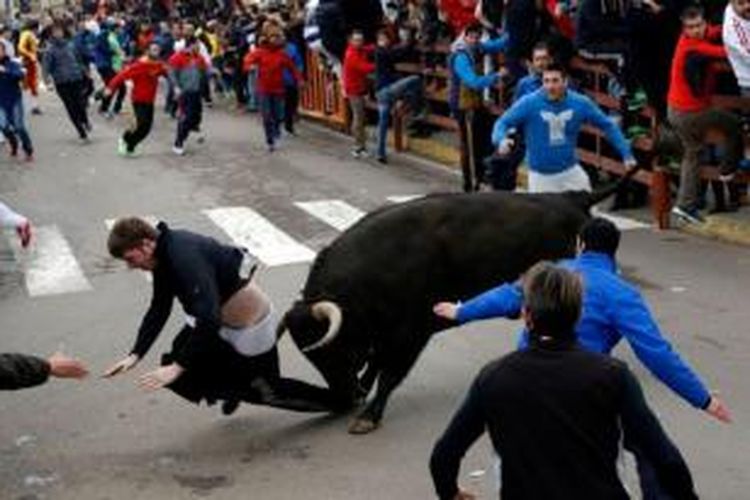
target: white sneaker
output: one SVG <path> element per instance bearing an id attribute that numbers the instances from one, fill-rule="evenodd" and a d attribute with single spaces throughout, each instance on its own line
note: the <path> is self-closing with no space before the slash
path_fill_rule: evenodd
<path id="1" fill-rule="evenodd" d="M 175 154 L 179 156 L 183 156 L 185 155 L 185 151 L 184 147 L 179 147 L 175 145 L 176 146 L 173 146 L 172 150 Z"/>

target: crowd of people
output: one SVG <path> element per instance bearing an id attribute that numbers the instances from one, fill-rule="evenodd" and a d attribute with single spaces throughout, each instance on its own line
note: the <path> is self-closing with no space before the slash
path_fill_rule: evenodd
<path id="1" fill-rule="evenodd" d="M 129 92 L 135 124 L 123 132 L 115 150 L 124 157 L 134 157 L 153 126 L 160 87 L 164 96 L 163 112 L 177 121 L 172 151 L 182 157 L 190 135 L 203 142 L 202 114 L 218 96 L 234 100 L 238 109 L 260 111 L 267 149 L 273 154 L 283 133 L 295 134 L 295 116 L 305 78 L 305 51 L 316 49 L 338 76 L 351 111 L 354 158 L 367 157 L 367 102 L 371 94 L 377 107 L 376 161 L 387 165 L 387 135 L 394 108 L 407 109 L 416 123 L 428 113 L 426 75 L 398 73 L 397 62 L 418 60 L 429 68 L 444 67 L 449 79 L 447 106 L 459 130 L 464 191 L 477 191 L 488 183 L 497 189 L 515 190 L 517 168 L 526 161 L 529 190 L 534 193 L 592 189 L 575 149 L 584 124 L 599 128 L 628 168 L 639 164 L 629 140 L 641 134 L 636 116 L 647 103 L 676 134 L 683 148 L 679 194 L 674 214 L 689 222 L 701 223 L 704 198 L 698 173 L 706 134 L 722 131 L 721 178 L 729 188 L 729 204 L 739 204 L 744 192 L 730 181 L 743 163 L 745 117 L 712 108 L 710 99 L 718 82 L 746 96 L 750 93 L 750 0 L 732 0 L 722 9 L 659 1 L 560 0 L 534 1 L 407 0 L 384 2 L 378 18 L 347 13 L 346 0 L 249 7 L 231 2 L 191 2 L 83 2 L 68 10 L 11 19 L 0 31 L 0 126 L 12 157 L 22 148 L 28 162 L 34 159 L 33 143 L 25 119 L 24 90 L 35 114 L 44 113 L 36 99 L 43 83 L 60 97 L 76 136 L 85 144 L 93 133 L 90 104 L 107 120 L 120 113 Z M 524 317 L 526 327 L 518 351 L 484 369 L 434 451 L 430 465 L 439 498 L 472 499 L 455 482 L 462 454 L 487 429 L 501 463 L 503 498 L 628 498 L 615 470 L 621 426 L 626 448 L 636 455 L 644 493 L 649 498 L 696 498 L 687 465 L 646 404 L 637 381 L 625 366 L 608 355 L 623 336 L 652 373 L 691 405 L 727 423 L 731 413 L 663 337 L 639 293 L 614 272 L 620 233 L 610 222 L 592 218 L 579 235 L 579 257 L 556 266 L 542 264 L 529 271 L 521 283 L 506 284 L 462 304 L 436 303 L 435 316 L 459 323 L 490 317 Z M 257 262 L 245 251 L 190 232 L 127 217 L 115 223 L 107 242 L 112 256 L 153 274 L 153 297 L 131 352 L 104 372 L 107 378 L 132 370 L 148 352 L 167 321 L 175 297 L 190 316 L 158 368 L 139 378 L 142 389 L 167 388 L 191 402 L 220 402 L 223 413 L 232 414 L 242 401 L 300 411 L 344 411 L 325 389 L 280 375 L 273 304 L 252 281 Z M 43 383 L 49 376 L 83 378 L 88 372 L 80 362 L 58 354 L 46 359 L 4 354 L 0 359 L 0 388 L 13 389 Z M 603 62 L 611 68 L 609 91 L 621 104 L 616 120 L 570 83 L 568 65 L 574 55 Z M 0 202 L 0 223 L 15 228 L 24 248 L 32 238 L 30 221 Z M 451 42 L 445 59 L 424 59 L 419 46 Z M 716 61 L 728 59 L 737 81 L 717 82 Z M 486 104 L 500 90 L 507 105 L 498 118 Z M 529 388 L 524 372 L 553 383 Z M 533 425 L 536 437 L 520 431 Z M 724 26 L 710 24 L 721 17 Z"/>

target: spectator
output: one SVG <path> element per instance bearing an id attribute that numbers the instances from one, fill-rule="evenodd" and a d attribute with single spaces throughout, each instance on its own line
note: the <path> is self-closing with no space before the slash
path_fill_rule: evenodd
<path id="1" fill-rule="evenodd" d="M 38 103 L 38 92 L 39 78 L 38 63 L 39 41 L 36 34 L 38 27 L 38 21 L 32 19 L 27 22 L 23 30 L 21 31 L 18 43 L 18 54 L 21 59 L 25 72 L 25 78 L 24 83 L 30 94 L 32 106 L 31 113 L 36 115 L 41 113 Z"/>
<path id="2" fill-rule="evenodd" d="M 284 127 L 287 133 L 294 135 L 295 131 L 295 122 L 299 105 L 299 85 L 293 71 L 285 70 L 284 75 L 285 98 L 284 103 Z M 292 33 L 287 30 L 285 52 L 289 56 L 300 75 L 304 72 L 304 63 L 301 52 L 297 44 L 291 37 Z"/>
<path id="3" fill-rule="evenodd" d="M 419 112 L 423 105 L 423 92 L 421 76 L 412 75 L 401 78 L 396 74 L 395 63 L 409 56 L 414 49 L 409 42 L 396 47 L 392 47 L 390 34 L 385 30 L 380 30 L 377 35 L 377 46 L 375 52 L 375 62 L 376 68 L 375 85 L 378 108 L 377 160 L 381 163 L 386 164 L 387 134 L 392 106 L 401 98 L 406 97 L 410 101 L 412 110 Z"/>
<path id="4" fill-rule="evenodd" d="M 581 313 L 582 289 L 581 279 L 569 271 L 544 263 L 532 267 L 525 277 L 523 315 L 529 334 L 529 348 L 506 356 L 485 366 L 473 383 L 467 396 L 433 450 L 430 467 L 439 499 L 467 499 L 475 498 L 458 488 L 456 481 L 462 456 L 487 429 L 495 451 L 502 457 L 502 499 L 507 500 L 566 500 L 574 498 L 625 499 L 630 498 L 619 478 L 616 466 L 621 435 L 638 445 L 655 465 L 657 475 L 671 498 L 696 499 L 691 476 L 686 464 L 647 405 L 638 381 L 623 362 L 582 350 L 577 344 L 575 326 Z"/>
<path id="5" fill-rule="evenodd" d="M 721 27 L 708 25 L 700 7 L 688 7 L 682 14 L 683 31 L 678 42 L 671 69 L 671 78 L 668 96 L 668 117 L 683 145 L 680 182 L 676 205 L 672 209 L 672 214 L 689 223 L 702 223 L 704 219 L 699 211 L 700 172 L 699 155 L 707 132 L 714 130 L 722 131 L 726 145 L 720 168 L 722 180 L 730 180 L 737 168 L 744 150 L 739 119 L 735 114 L 709 106 L 714 84 L 714 72 L 710 62 L 726 58 L 727 52 L 720 43 Z"/>
<path id="6" fill-rule="evenodd" d="M 527 154 L 522 132 L 518 130 L 513 130 L 508 132 L 514 143 L 512 149 L 508 155 L 492 155 L 485 162 L 492 189 L 513 191 L 516 187 L 517 177 L 517 169 Z M 553 62 L 549 46 L 543 42 L 538 42 L 532 52 L 531 63 L 529 67 L 529 74 L 522 78 L 516 85 L 512 102 L 517 102 L 523 97 L 539 90 L 542 86 L 542 75 L 544 71 Z"/>
<path id="7" fill-rule="evenodd" d="M 726 7 L 724 14 L 722 36 L 726 49 L 729 61 L 732 67 L 743 97 L 750 97 L 750 0 L 731 0 Z"/>
<path id="8" fill-rule="evenodd" d="M 58 378 L 73 379 L 82 379 L 88 375 L 88 371 L 82 363 L 74 359 L 59 353 L 54 354 L 45 360 L 34 356 L 4 353 L 0 355 L 0 390 L 16 390 L 44 384 L 50 376 Z"/>
<path id="9" fill-rule="evenodd" d="M 491 127 L 492 117 L 483 104 L 482 91 L 498 83 L 500 77 L 500 73 L 481 74 L 484 54 L 495 54 L 503 51 L 509 38 L 503 37 L 484 42 L 480 41 L 483 29 L 477 22 L 467 27 L 462 35 L 453 43 L 448 62 L 450 74 L 449 107 L 458 124 L 461 143 L 461 165 L 463 176 L 463 188 L 465 192 L 477 191 L 483 180 L 483 161 L 492 151 L 492 146 L 486 134 L 480 132 Z"/>
<path id="10" fill-rule="evenodd" d="M 0 44 L 0 128 L 10 147 L 10 153 L 13 157 L 17 156 L 19 139 L 26 156 L 26 161 L 33 161 L 33 146 L 28 132 L 25 125 L 23 101 L 21 87 L 24 76 L 23 69 L 19 63 L 11 58 L 5 53 L 5 44 Z"/>
<path id="11" fill-rule="evenodd" d="M 616 148 L 627 166 L 632 167 L 636 162 L 629 144 L 616 124 L 600 110 L 598 106 L 587 97 L 569 89 L 565 70 L 559 64 L 551 64 L 543 73 L 543 87 L 512 105 L 496 122 L 492 134 L 492 140 L 501 156 L 509 154 L 514 142 L 507 137 L 509 129 L 522 127 L 527 148 L 529 173 L 528 186 L 530 192 L 557 192 L 569 190 L 591 190 L 590 179 L 579 163 L 576 151 L 579 132 L 584 123 L 590 123 L 603 130 L 607 138 Z"/>
<path id="12" fill-rule="evenodd" d="M 284 80 L 284 71 L 290 71 L 295 81 L 300 82 L 303 78 L 292 60 L 285 51 L 285 40 L 281 28 L 277 26 L 273 30 L 269 30 L 260 37 L 258 47 L 250 52 L 245 58 L 244 65 L 244 70 L 249 72 L 253 67 L 257 68 L 258 79 L 256 85 L 268 150 L 272 153 L 280 136 L 280 128 L 284 118 L 283 114 L 285 85 Z"/>
<path id="13" fill-rule="evenodd" d="M 373 46 L 364 46 L 364 37 L 362 31 L 356 30 L 351 33 L 348 46 L 345 53 L 343 65 L 343 83 L 344 93 L 348 100 L 352 116 L 352 129 L 354 137 L 354 148 L 351 154 L 356 158 L 367 157 L 366 143 L 365 114 L 365 97 L 368 92 L 368 77 L 375 69 L 375 64 L 370 61 L 369 57 L 373 51 Z"/>
<path id="14" fill-rule="evenodd" d="M 87 113 L 86 106 L 87 99 L 84 92 L 87 87 L 87 67 L 73 43 L 65 37 L 64 28 L 57 23 L 52 29 L 52 38 L 43 60 L 45 72 L 54 83 L 56 91 L 63 103 L 70 119 L 83 142 L 88 141 L 88 136 L 91 126 Z"/>
<path id="15" fill-rule="evenodd" d="M 176 51 L 169 60 L 170 70 L 168 75 L 173 86 L 179 109 L 177 132 L 172 152 L 180 156 L 185 154 L 184 144 L 191 132 L 199 132 L 202 119 L 202 86 L 208 70 L 206 59 L 201 54 L 201 45 L 194 35 L 187 35 L 184 41 L 182 50 Z"/>

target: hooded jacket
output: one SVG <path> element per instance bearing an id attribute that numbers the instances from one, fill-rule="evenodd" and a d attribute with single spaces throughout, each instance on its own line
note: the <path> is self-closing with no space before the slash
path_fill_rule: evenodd
<path id="1" fill-rule="evenodd" d="M 73 42 L 65 39 L 54 39 L 49 46 L 44 56 L 43 63 L 46 72 L 52 79 L 56 85 L 70 83 L 82 80 L 84 76 L 84 64 L 82 59 Z"/>

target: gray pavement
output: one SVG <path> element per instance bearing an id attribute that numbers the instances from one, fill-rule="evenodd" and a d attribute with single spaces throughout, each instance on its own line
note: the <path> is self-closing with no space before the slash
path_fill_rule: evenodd
<path id="1" fill-rule="evenodd" d="M 382 428 L 369 436 L 353 437 L 346 434 L 347 419 L 304 415 L 245 405 L 232 417 L 222 417 L 217 408 L 194 408 L 166 391 L 146 395 L 134 386 L 134 374 L 105 382 L 95 376 L 81 384 L 54 381 L 37 389 L 0 394 L 0 499 L 169 499 L 196 498 L 333 499 L 432 498 L 432 488 L 427 469 L 428 454 L 475 374 L 485 362 L 513 348 L 517 322 L 490 321 L 443 333 L 435 338 L 390 404 Z M 55 225 L 63 234 L 91 287 L 90 291 L 31 297 L 24 285 L 23 265 L 5 241 L 0 241 L 0 350 L 46 354 L 60 348 L 87 360 L 96 374 L 129 349 L 151 289 L 140 274 L 126 271 L 106 256 L 104 220 L 124 214 L 150 215 L 227 240 L 227 236 L 200 211 L 217 207 L 246 206 L 260 213 L 299 242 L 316 251 L 337 236 L 338 231 L 296 208 L 293 202 L 340 199 L 366 212 L 387 202 L 387 197 L 456 189 L 459 184 L 453 173 L 397 158 L 387 168 L 349 158 L 349 138 L 301 125 L 298 138 L 284 139 L 279 153 L 266 154 L 257 118 L 219 110 L 207 111 L 205 126 L 209 139 L 205 145 L 188 144 L 189 156 L 177 159 L 170 150 L 174 125 L 159 113 L 155 131 L 136 160 L 115 156 L 116 138 L 127 118 L 108 123 L 96 118 L 93 144 L 79 145 L 54 96 L 47 96 L 44 117 L 28 117 L 38 160 L 32 165 L 0 160 L 0 197 L 41 225 Z M 624 345 L 616 353 L 630 362 L 645 387 L 649 400 L 689 461 L 702 499 L 748 499 L 750 440 L 747 424 L 750 406 L 745 378 L 750 376 L 746 288 L 750 280 L 750 255 L 746 249 L 673 232 L 657 233 L 647 229 L 626 232 L 620 261 L 624 271 L 643 287 L 657 317 L 675 345 L 731 406 L 736 422 L 728 427 L 687 406 L 647 373 Z M 264 268 L 259 279 L 281 309 L 293 301 L 304 281 L 308 263 Z M 485 498 L 492 498 L 491 457 L 484 439 L 465 459 L 461 482 Z M 286 338 L 282 341 L 282 369 L 295 376 L 321 380 Z M 180 323 L 177 313 L 137 373 L 156 364 Z"/>

